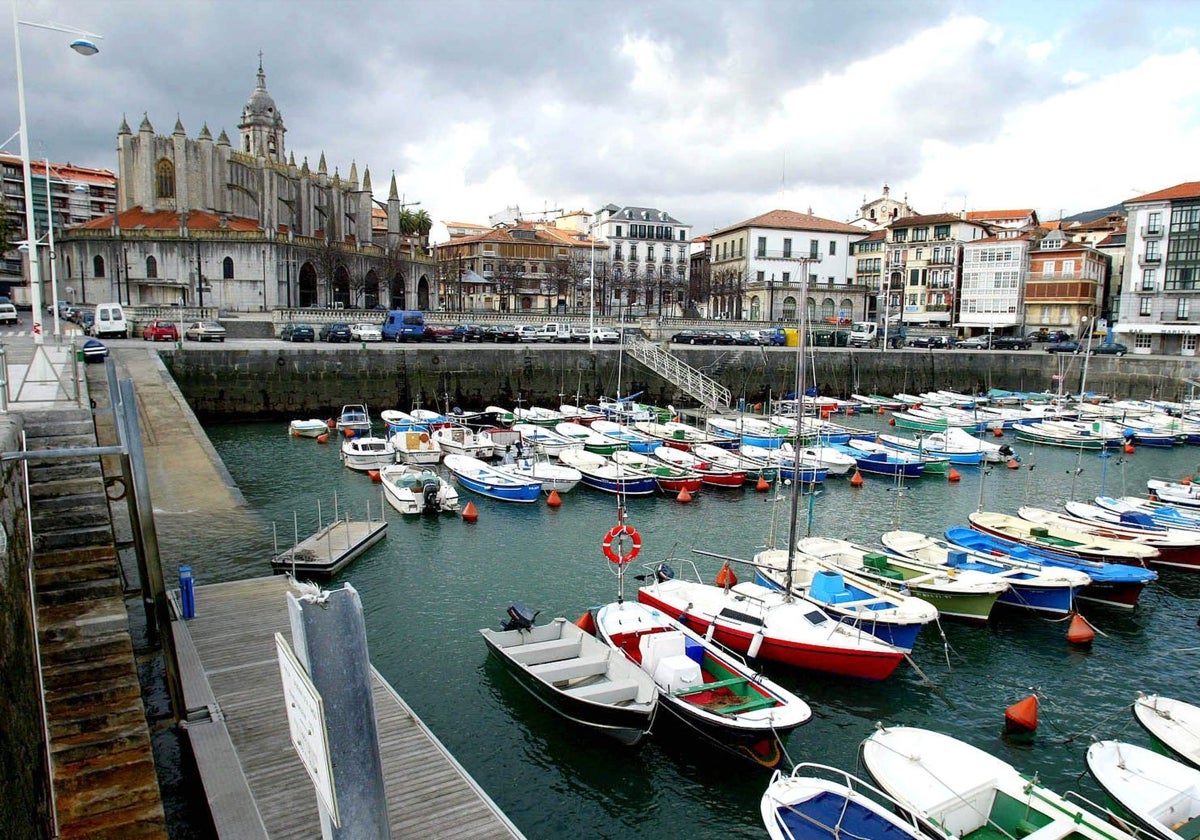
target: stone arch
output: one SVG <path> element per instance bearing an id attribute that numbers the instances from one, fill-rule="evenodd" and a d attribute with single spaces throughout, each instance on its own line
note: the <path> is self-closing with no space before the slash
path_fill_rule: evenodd
<path id="1" fill-rule="evenodd" d="M 406 282 L 402 273 L 398 272 L 392 278 L 390 285 L 390 299 L 388 304 L 391 309 L 406 309 Z"/>
<path id="2" fill-rule="evenodd" d="M 806 318 L 810 323 L 816 318 L 816 302 L 814 298 L 810 297 L 806 299 Z"/>
<path id="3" fill-rule="evenodd" d="M 839 318 L 843 318 L 848 321 L 852 321 L 854 317 L 854 304 L 852 300 L 848 298 L 844 298 L 839 305 Z"/>
<path id="4" fill-rule="evenodd" d="M 305 262 L 300 269 L 298 277 L 298 294 L 297 305 L 301 308 L 318 305 L 319 301 L 319 290 L 316 270 L 311 262 Z"/>
<path id="5" fill-rule="evenodd" d="M 157 198 L 175 198 L 175 168 L 172 162 L 166 158 L 162 158 L 156 163 L 155 180 L 155 193 Z"/>
<path id="6" fill-rule="evenodd" d="M 416 293 L 417 299 L 416 308 L 423 311 L 428 311 L 429 307 L 429 282 L 427 276 L 422 274 L 418 280 Z"/>
<path id="7" fill-rule="evenodd" d="M 232 257 L 226 256 L 222 262 L 222 275 L 223 279 L 230 280 L 234 279 L 234 263 Z"/>
<path id="8" fill-rule="evenodd" d="M 379 279 L 375 270 L 371 269 L 367 273 L 364 283 L 363 292 L 363 304 L 365 308 L 372 309 L 380 303 Z"/>
<path id="9" fill-rule="evenodd" d="M 157 259 L 152 255 L 146 256 L 145 267 L 146 277 L 149 279 L 154 279 L 158 277 L 157 266 Z"/>
<path id="10" fill-rule="evenodd" d="M 341 304 L 344 307 L 350 307 L 350 274 L 345 265 L 339 265 L 334 272 L 331 290 L 331 298 L 332 302 Z"/>
<path id="11" fill-rule="evenodd" d="M 522 311 L 531 311 L 533 308 L 533 298 L 529 296 L 522 296 L 519 301 L 519 306 Z"/>
<path id="12" fill-rule="evenodd" d="M 782 304 L 781 319 L 785 321 L 792 321 L 796 320 L 797 314 L 797 299 L 793 296 L 789 295 L 784 298 Z"/>
<path id="13" fill-rule="evenodd" d="M 821 315 L 822 319 L 828 319 L 836 317 L 836 306 L 834 300 L 831 298 L 826 298 L 822 300 Z"/>
<path id="14" fill-rule="evenodd" d="M 753 321 L 761 320 L 763 314 L 762 311 L 762 302 L 758 295 L 752 295 L 749 304 L 749 319 Z"/>
<path id="15" fill-rule="evenodd" d="M 105 261 L 102 255 L 96 254 L 93 258 L 93 276 L 96 278 L 104 278 L 106 275 L 106 270 Z"/>

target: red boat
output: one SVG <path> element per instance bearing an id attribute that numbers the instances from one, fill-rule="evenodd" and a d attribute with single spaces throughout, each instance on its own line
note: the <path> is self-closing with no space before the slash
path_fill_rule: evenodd
<path id="1" fill-rule="evenodd" d="M 721 487 L 740 487 L 747 481 L 748 473 L 744 470 L 738 470 L 701 459 L 692 452 L 683 451 L 667 446 L 659 446 L 654 451 L 655 457 L 667 464 L 675 467 L 693 471 L 698 474 L 706 485 Z"/>

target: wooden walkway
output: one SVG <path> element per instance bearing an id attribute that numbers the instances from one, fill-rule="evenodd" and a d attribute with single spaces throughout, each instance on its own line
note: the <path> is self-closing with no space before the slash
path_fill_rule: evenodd
<path id="1" fill-rule="evenodd" d="M 298 544 L 271 559 L 272 568 L 277 572 L 291 572 L 296 577 L 303 580 L 315 577 L 328 578 L 335 574 L 385 536 L 387 527 L 386 520 L 352 520 L 348 519 L 335 520 Z"/>
<path id="2" fill-rule="evenodd" d="M 315 791 L 291 745 L 273 633 L 280 632 L 290 640 L 285 577 L 270 577 L 197 587 L 195 619 L 173 622 L 180 658 L 188 720 L 187 728 L 220 838 L 311 838 L 321 836 Z M 376 671 L 373 688 L 391 830 L 393 838 L 521 838 L 519 832 Z"/>

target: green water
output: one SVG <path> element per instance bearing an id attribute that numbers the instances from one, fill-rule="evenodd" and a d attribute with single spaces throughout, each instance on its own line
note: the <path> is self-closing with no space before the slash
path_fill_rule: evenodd
<path id="1" fill-rule="evenodd" d="M 480 510 L 475 525 L 453 518 L 404 520 L 388 508 L 389 536 L 340 575 L 362 594 L 373 662 L 527 837 L 763 837 L 758 802 L 769 776 L 710 749 L 655 736 L 630 749 L 568 726 L 533 700 L 489 659 L 477 629 L 497 625 L 509 603 L 520 600 L 551 615 L 579 616 L 587 607 L 614 600 L 617 580 L 600 550 L 601 537 L 615 521 L 614 498 L 579 486 L 556 511 L 543 505 L 508 505 L 461 493 Z M 871 684 L 765 665 L 768 674 L 807 699 L 815 715 L 784 743 L 791 761 L 820 761 L 855 770 L 858 745 L 877 721 L 938 729 L 987 749 L 1062 792 L 1073 788 L 1100 802 L 1101 794 L 1084 774 L 1089 735 L 1149 743 L 1127 709 L 1138 690 L 1195 700 L 1200 577 L 1164 570 L 1133 614 L 1084 607 L 1101 633 L 1090 650 L 1073 649 L 1066 642 L 1066 625 L 1017 613 L 997 614 L 985 629 L 945 623 L 945 645 L 934 627 L 923 632 L 912 657 L 932 685 L 906 664 L 887 682 Z M 282 548 L 292 541 L 294 513 L 302 537 L 316 529 L 318 500 L 328 521 L 337 495 L 339 510 L 358 516 L 381 509 L 379 486 L 340 465 L 336 448 L 286 436 L 282 424 L 211 427 L 208 434 L 254 511 L 251 515 L 201 523 L 183 512 L 163 512 L 164 555 L 190 559 L 199 584 L 267 574 L 274 522 Z M 693 547 L 747 558 L 766 542 L 773 527 L 786 542 L 788 503 L 751 490 L 704 492 L 689 506 L 665 497 L 629 501 L 629 520 L 644 538 L 640 562 L 692 557 L 707 580 L 716 574 L 718 562 L 689 554 Z M 1111 459 L 1021 444 L 1022 470 L 990 469 L 983 484 L 985 508 L 1013 512 L 1023 503 L 1052 507 L 1062 500 L 1097 495 L 1103 479 L 1108 495 L 1137 494 L 1148 476 L 1180 476 L 1196 469 L 1200 449 L 1145 450 Z M 949 525 L 963 525 L 980 500 L 980 470 L 960 467 L 961 483 L 926 478 L 899 489 L 886 479 L 870 478 L 857 490 L 838 478 L 812 499 L 812 533 L 869 542 L 894 526 L 938 534 Z M 1001 738 L 1004 708 L 1035 690 L 1042 694 L 1041 729 L 1032 744 L 1010 745 Z M 863 425 L 884 426 L 878 418 L 855 418 Z"/>

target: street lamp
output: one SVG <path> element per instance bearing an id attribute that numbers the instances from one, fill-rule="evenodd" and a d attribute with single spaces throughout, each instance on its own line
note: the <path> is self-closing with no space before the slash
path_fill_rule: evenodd
<path id="1" fill-rule="evenodd" d="M 19 38 L 19 28 L 21 24 L 34 27 L 83 36 L 70 44 L 71 48 L 83 56 L 95 55 L 99 51 L 94 42 L 85 38 L 97 38 L 102 37 L 84 31 L 63 26 L 20 21 L 17 14 L 17 2 L 13 0 L 12 8 L 13 20 L 13 36 L 19 115 L 20 155 L 22 163 L 27 244 L 32 313 L 32 329 L 35 346 L 43 344 L 42 321 L 41 277 L 38 261 L 32 188 L 31 168 L 23 75 Z M 48 208 L 49 213 L 49 194 L 47 194 Z M 57 310 L 55 319 L 57 332 Z"/>

